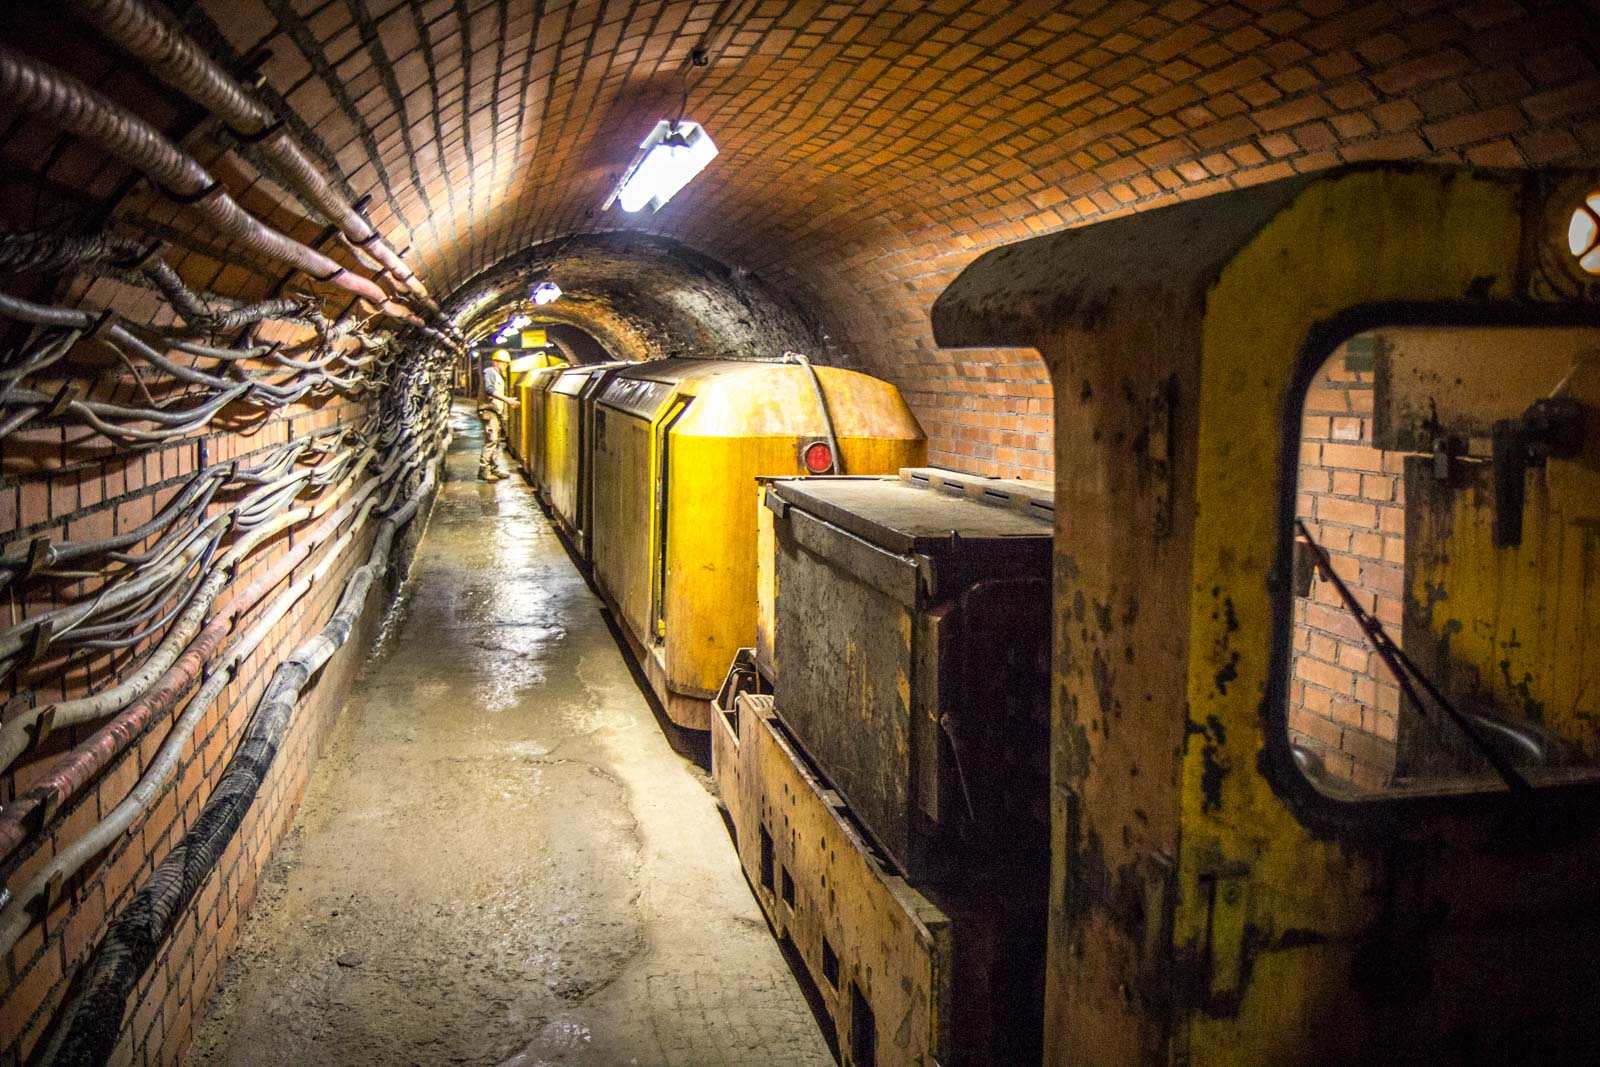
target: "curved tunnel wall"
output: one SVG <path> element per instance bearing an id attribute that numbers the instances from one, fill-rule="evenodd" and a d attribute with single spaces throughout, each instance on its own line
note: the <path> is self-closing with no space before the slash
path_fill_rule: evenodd
<path id="1" fill-rule="evenodd" d="M 36 1056 L 63 1004 L 104 950 L 111 919 L 165 889 L 152 883 L 157 866 L 186 860 L 205 875 L 136 972 L 137 985 L 108 984 L 99 1035 L 130 1061 L 173 1059 L 185 1048 L 254 899 L 261 868 L 292 820 L 320 748 L 371 641 L 382 593 L 356 603 L 346 649 L 305 682 L 235 831 L 202 861 L 190 838 L 205 810 L 212 830 L 228 826 L 208 809 L 231 767 L 238 801 L 241 744 L 266 718 L 258 712 L 283 663 L 321 632 L 390 529 L 379 504 L 427 503 L 423 474 L 443 443 L 445 348 L 404 320 L 434 313 L 391 278 L 410 305 L 380 313 L 347 287 L 372 291 L 374 271 L 265 158 L 55 5 L 0 5 L 6 86 L 0 93 L 0 294 L 0 348 L 8 374 L 0 446 L 0 584 L 8 601 L 0 691 L 5 708 L 0 775 L 0 874 L 10 898 L 0 901 L 0 1063 L 15 1066 Z M 215 547 L 128 626 L 102 616 L 37 638 L 51 612 L 74 612 L 144 572 L 112 551 L 141 555 L 173 544 L 189 527 L 221 530 Z M 244 217 L 277 231 L 278 239 L 240 241 L 191 206 L 161 192 L 105 143 L 107 132 L 144 124 L 144 156 L 190 157 L 178 170 L 208 174 Z M 50 66 L 123 115 L 65 136 L 39 81 L 16 77 L 20 64 Z M 16 300 L 90 315 L 88 333 L 35 325 L 18 317 Z M 324 281 L 276 256 L 288 240 L 346 272 Z M 173 762 L 144 807 L 118 815 L 169 745 Z M 60 360 L 14 377 L 43 345 L 59 345 Z M 421 524 L 401 529 L 391 557 L 402 565 Z M 351 196 L 336 161 L 319 160 L 337 195 Z M 70 719 L 68 709 L 103 701 L 101 714 Z M 54 397 L 52 404 L 18 405 L 29 390 Z M 18 728 L 37 721 L 47 726 L 24 739 Z"/>
<path id="2" fill-rule="evenodd" d="M 524 250 L 475 275 L 444 300 L 443 311 L 470 340 L 494 331 L 514 313 L 583 331 L 616 359 L 638 360 L 671 356 L 708 358 L 770 356 L 792 349 L 828 361 L 822 332 L 808 316 L 747 271 L 724 265 L 670 238 L 642 234 L 612 233 L 576 236 Z M 541 281 L 553 281 L 563 289 L 562 298 L 546 306 L 532 305 L 529 291 Z"/>

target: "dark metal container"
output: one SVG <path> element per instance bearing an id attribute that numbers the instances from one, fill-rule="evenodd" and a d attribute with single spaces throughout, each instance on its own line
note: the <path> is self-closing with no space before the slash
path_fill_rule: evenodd
<path id="1" fill-rule="evenodd" d="M 764 498 L 776 521 L 776 712 L 821 776 L 845 798 L 853 815 L 905 876 L 917 885 L 1035 882 L 1048 867 L 1048 782 L 1051 547 L 1054 515 L 1052 487 L 917 468 L 902 470 L 898 478 L 776 479 Z"/>

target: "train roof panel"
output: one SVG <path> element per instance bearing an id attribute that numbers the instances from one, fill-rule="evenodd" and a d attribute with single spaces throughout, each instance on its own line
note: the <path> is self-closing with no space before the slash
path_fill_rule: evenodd
<path id="1" fill-rule="evenodd" d="M 672 394 L 693 397 L 683 418 L 675 424 L 674 433 L 699 437 L 820 437 L 826 434 L 826 423 L 816 401 L 819 382 L 838 437 L 903 440 L 923 438 L 923 432 L 896 388 L 888 382 L 859 372 L 830 367 L 815 366 L 816 383 L 805 365 L 775 361 L 662 359 L 633 365 L 617 373 L 600 394 L 601 404 L 650 421 L 659 416 Z"/>
<path id="2" fill-rule="evenodd" d="M 550 388 L 550 393 L 572 396 L 580 395 L 589 380 L 598 368 L 594 365 L 569 368 L 556 377 Z"/>

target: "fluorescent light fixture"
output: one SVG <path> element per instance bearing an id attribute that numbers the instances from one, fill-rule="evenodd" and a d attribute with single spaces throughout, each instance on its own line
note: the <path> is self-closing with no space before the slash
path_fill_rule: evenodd
<path id="1" fill-rule="evenodd" d="M 543 306 L 551 303 L 560 298 L 562 291 L 554 282 L 545 281 L 536 286 L 532 291 L 531 296 L 535 304 Z"/>
<path id="2" fill-rule="evenodd" d="M 637 212 L 646 207 L 657 210 L 666 203 L 717 155 L 716 145 L 699 124 L 692 122 L 661 120 L 641 144 L 640 149 L 605 207 L 616 201 L 626 212 Z"/>

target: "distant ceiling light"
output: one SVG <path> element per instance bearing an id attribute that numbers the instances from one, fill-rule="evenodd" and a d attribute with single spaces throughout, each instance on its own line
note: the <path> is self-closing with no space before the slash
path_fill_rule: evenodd
<path id="1" fill-rule="evenodd" d="M 640 149 L 605 207 L 616 201 L 627 212 L 637 212 L 647 206 L 656 211 L 666 203 L 717 155 L 716 145 L 699 124 L 681 120 L 661 120 L 641 144 Z"/>
<path id="2" fill-rule="evenodd" d="M 559 286 L 552 282 L 546 281 L 539 284 L 532 290 L 531 297 L 536 305 L 548 305 L 561 297 L 562 291 Z"/>

